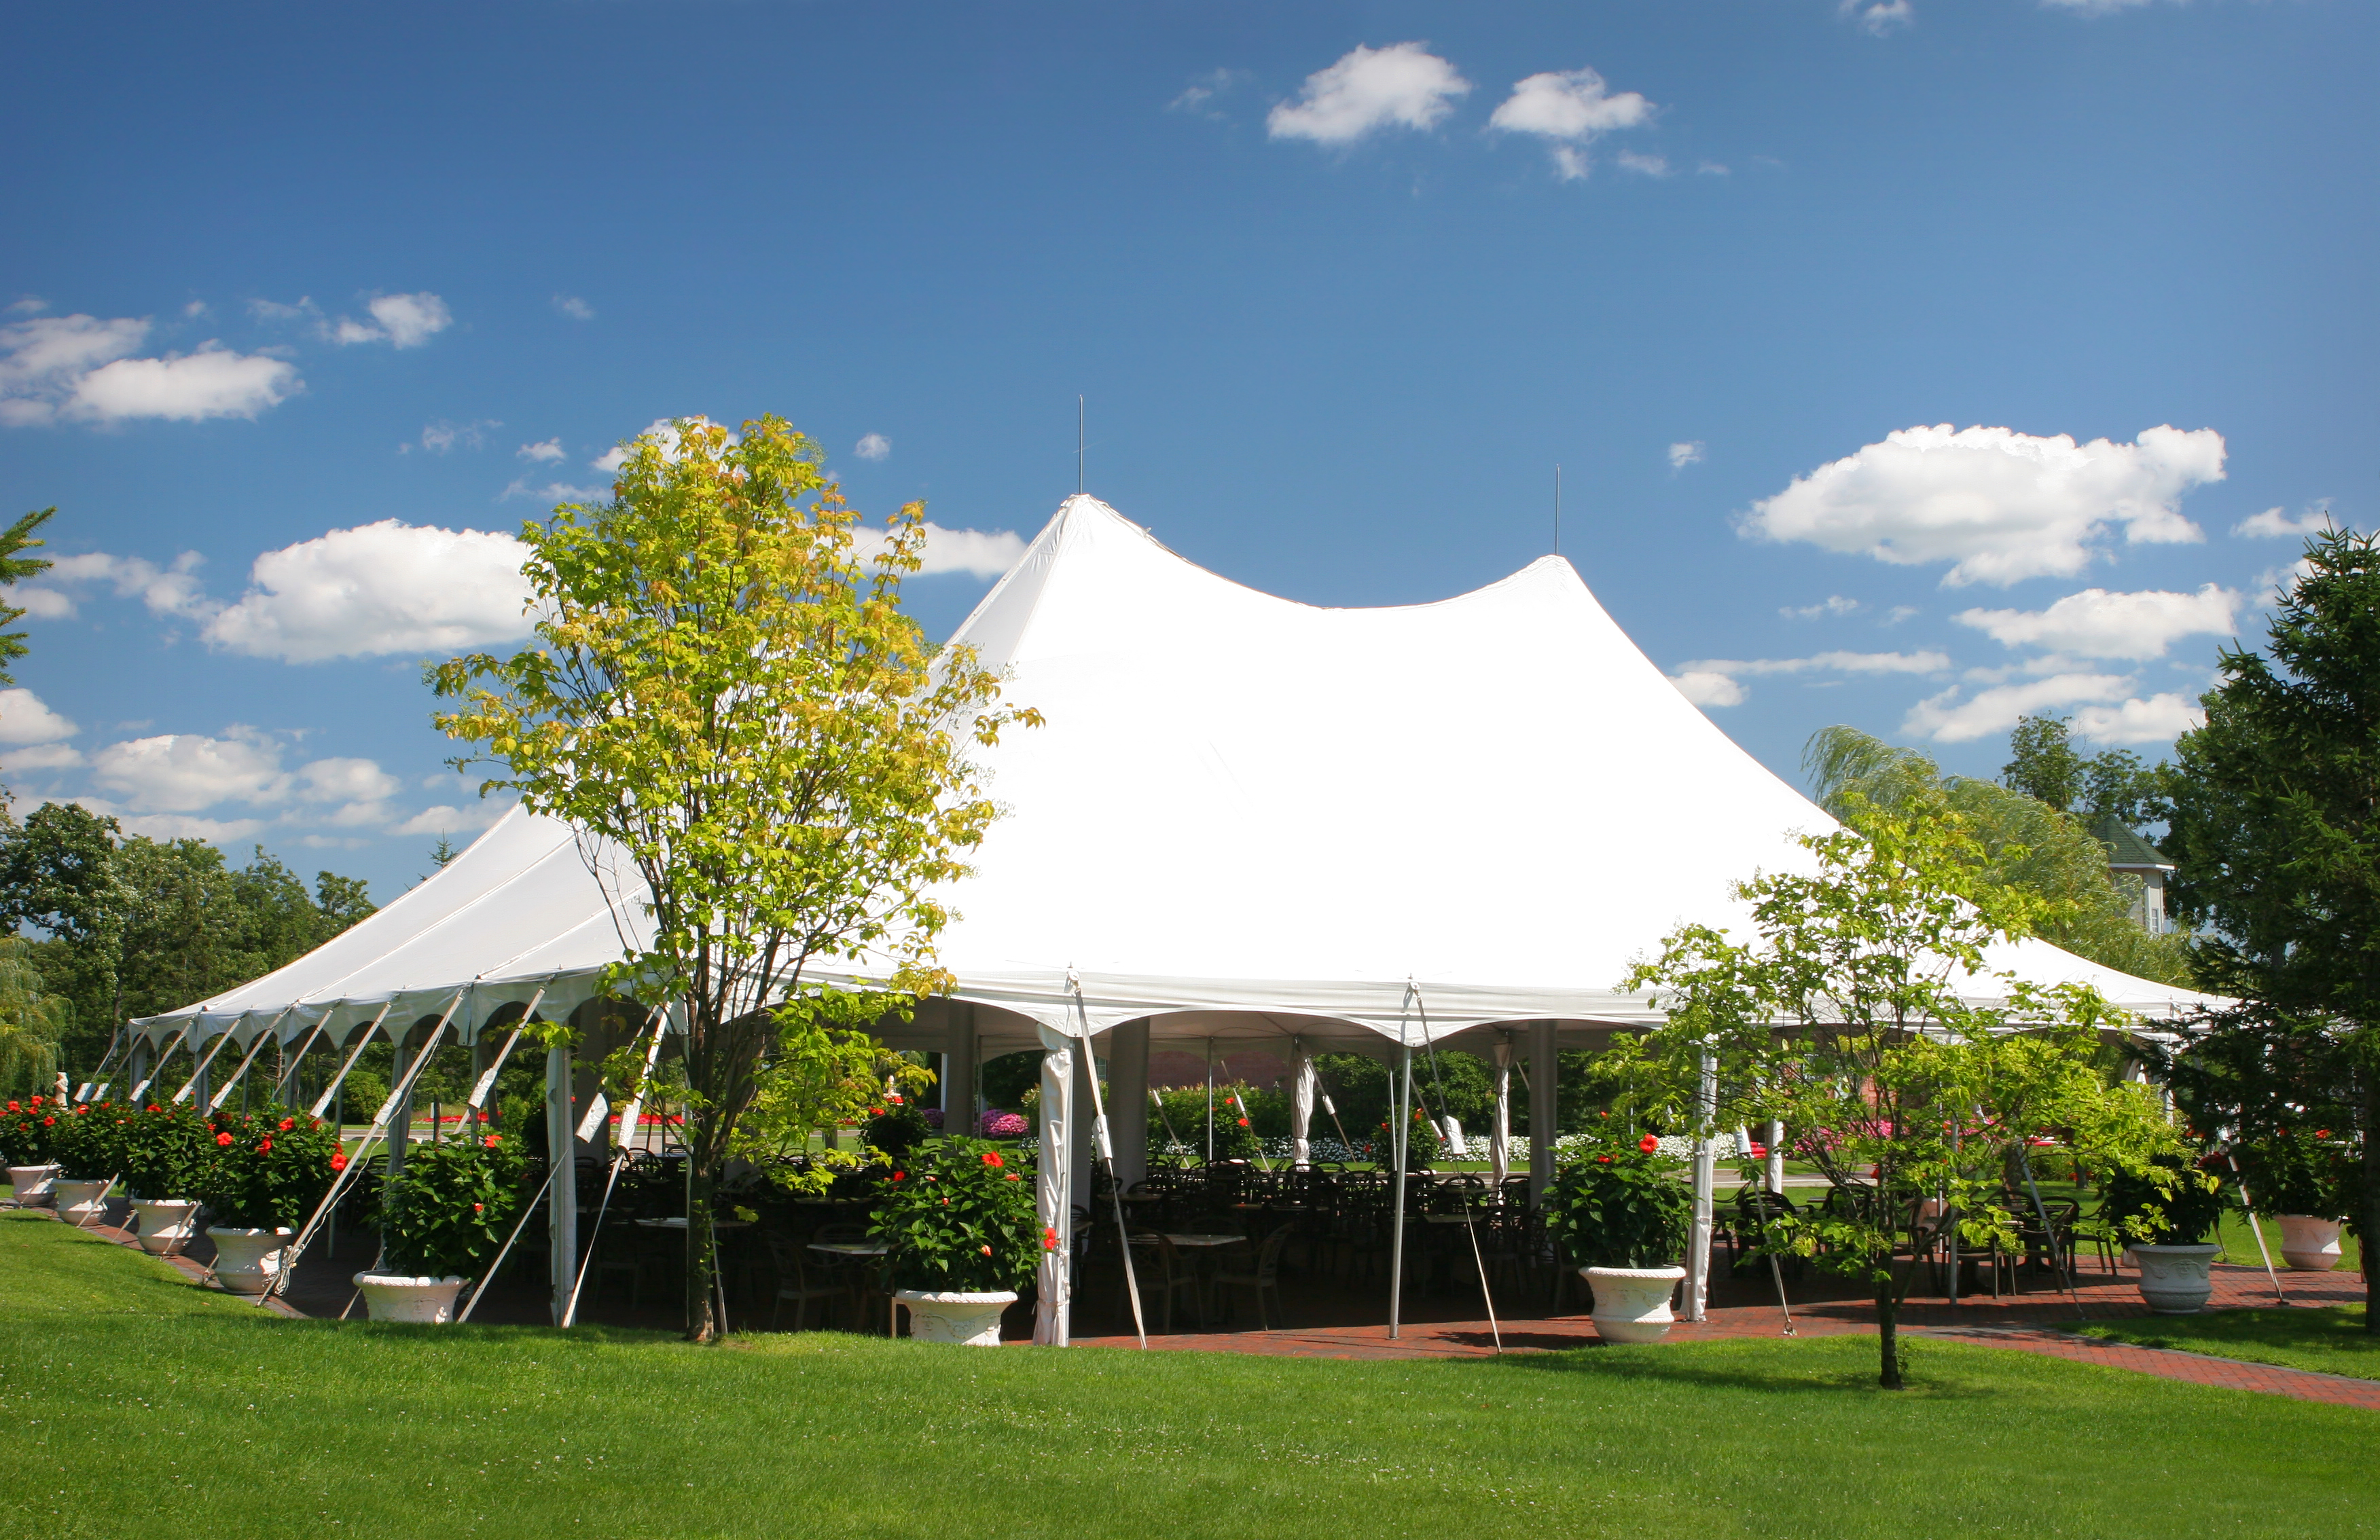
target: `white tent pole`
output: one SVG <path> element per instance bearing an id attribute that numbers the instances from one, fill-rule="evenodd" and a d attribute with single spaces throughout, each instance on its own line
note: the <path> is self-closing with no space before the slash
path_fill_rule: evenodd
<path id="1" fill-rule="evenodd" d="M 199 1081 L 231 1038 L 232 1029 L 228 1026 L 218 1037 L 196 1064 L 188 1079 L 171 1099 L 173 1103 L 177 1104 L 190 1097 Z"/>
<path id="2" fill-rule="evenodd" d="M 1132 1253 L 1130 1231 L 1122 1204 L 1123 1191 L 1115 1167 L 1112 1135 L 1105 1112 L 1096 1069 L 1096 1056 L 1091 1056 L 1093 1071 L 1088 1079 L 1094 1111 L 1094 1139 L 1097 1157 L 1106 1164 L 1138 1345 L 1145 1351 L 1148 1347 L 1146 1326 Z M 1078 979 L 1070 971 L 1068 982 L 1075 995 L 1087 1055 L 1089 1051 L 1090 1029 Z M 1111 1066 L 1118 1056 L 1111 1039 Z"/>
<path id="3" fill-rule="evenodd" d="M 577 1264 L 575 1144 L 575 1129 L 572 1116 L 575 1071 L 573 1049 L 565 1040 L 549 1044 L 546 1066 L 546 1113 L 549 1156 L 550 1280 L 552 1288 L 552 1318 L 557 1325 L 562 1321 Z"/>
<path id="4" fill-rule="evenodd" d="M 527 1022 L 532 1019 L 549 986 L 540 986 L 535 992 L 495 1058 L 475 1083 L 466 1105 L 470 1113 L 482 1110 L 503 1067 L 523 1034 Z"/>
<path id="5" fill-rule="evenodd" d="M 153 1082 L 173 1051 L 187 1041 L 190 1031 L 196 1024 L 195 1019 L 190 1025 L 186 1025 L 159 1053 L 155 1063 L 151 1066 L 149 1073 L 135 1085 L 128 1098 L 137 1103 Z"/>
<path id="6" fill-rule="evenodd" d="M 1214 1163 L 1214 1068 L 1213 1038 L 1209 1037 L 1206 1043 L 1206 1135 L 1205 1162 L 1210 1166 Z"/>
<path id="7" fill-rule="evenodd" d="M 321 1118 L 334 1097 L 347 1074 L 369 1045 L 396 1000 L 393 996 L 358 1038 L 356 1047 L 310 1108 L 310 1115 L 317 1119 Z"/>
<path id="8" fill-rule="evenodd" d="M 1464 1230 L 1473 1252 L 1497 1355 L 1501 1353 L 1500 1329 L 1470 1205 L 1466 1198 L 1463 1205 Z M 1439 1107 L 1439 1115 L 1452 1131 L 1459 1131 L 1459 1125 L 1449 1111 L 1442 1076 L 1439 1071 L 1432 1031 L 1427 1018 L 1426 999 L 1416 985 L 1410 985 L 1419 1013 L 1426 1052 L 1428 1056 L 1433 1084 L 1436 1087 Z"/>
<path id="9" fill-rule="evenodd" d="M 1530 1201 L 1533 1208 L 1542 1208 L 1545 1194 L 1554 1177 L 1559 1134 L 1557 1024 L 1549 1019 L 1531 1022 L 1529 1028 L 1529 1070 L 1524 1078 L 1529 1098 L 1532 1146 L 1530 1156 Z"/>
<path id="10" fill-rule="evenodd" d="M 1767 1130 L 1767 1152 L 1766 1175 L 1768 1190 L 1781 1194 L 1785 1179 L 1784 1126 L 1781 1121 L 1770 1120 Z"/>
<path id="11" fill-rule="evenodd" d="M 469 1299 L 457 1314 L 456 1324 L 467 1322 L 528 1221 L 534 1215 L 553 1180 L 553 1169 L 550 1161 L 548 1174 L 537 1195 L 526 1206 L 505 1243 L 474 1289 Z"/>
<path id="12" fill-rule="evenodd" d="M 652 1043 L 649 1044 L 638 1091 L 625 1105 L 622 1119 L 622 1137 L 615 1143 L 602 1197 L 589 1236 L 586 1255 L 579 1263 L 560 1325 L 566 1328 L 575 1323 L 576 1309 L 619 1174 L 627 1161 L 628 1150 L 641 1110 L 643 1085 L 652 1074 L 665 1033 L 666 1006 L 655 1011 L 648 1025 L 653 1028 Z M 723 1304 L 721 1318 L 724 1331 Z"/>
<path id="13" fill-rule="evenodd" d="M 1717 1113 L 1717 1059 L 1707 1051 L 1702 1055 L 1696 1102 L 1697 1117 L 1694 1172 L 1694 1220 L 1690 1235 L 1686 1287 L 1687 1320 L 1700 1321 L 1706 1318 L 1714 1222 L 1714 1144 L 1711 1128 Z"/>
<path id="14" fill-rule="evenodd" d="M 1390 1145 L 1394 1165 L 1391 1269 L 1391 1295 L 1390 1303 L 1390 1336 L 1392 1340 L 1401 1337 L 1401 1309 L 1405 1217 L 1405 1202 L 1409 1108 L 1411 1094 L 1411 1049 L 1406 1044 L 1401 1018 L 1399 1094 Z"/>
<path id="15" fill-rule="evenodd" d="M 1036 1173 L 1037 1208 L 1043 1229 L 1044 1248 L 1037 1270 L 1038 1297 L 1034 1340 L 1037 1345 L 1065 1346 L 1070 1336 L 1071 1231 L 1071 1173 L 1072 1105 L 1077 1041 L 1069 1035 L 1045 1025 L 1039 1029 L 1045 1050 L 1041 1067 L 1039 1149 Z"/>
<path id="16" fill-rule="evenodd" d="M 269 1040 L 294 1006 L 285 1008 L 265 1029 L 254 1037 L 248 1051 L 224 1085 L 213 1091 L 206 1110 L 209 1114 L 219 1110 L 254 1061 L 264 1044 Z"/>
<path id="17" fill-rule="evenodd" d="M 315 1040 L 322 1036 L 330 1013 L 327 1010 L 323 1016 L 313 1023 L 276 1082 L 272 1100 L 279 1105 L 297 1080 L 305 1054 L 310 1051 Z"/>
<path id="18" fill-rule="evenodd" d="M 406 1073 L 382 1104 L 366 1135 L 305 1226 L 282 1255 L 284 1259 L 273 1279 L 257 1300 L 258 1304 L 285 1288 L 304 1251 L 349 1182 L 362 1167 L 374 1143 L 385 1137 L 388 1120 L 406 1100 L 421 1071 L 435 1051 L 451 1019 L 469 991 L 469 986 L 463 987 L 450 1003 L 419 1054 L 409 1062 Z"/>

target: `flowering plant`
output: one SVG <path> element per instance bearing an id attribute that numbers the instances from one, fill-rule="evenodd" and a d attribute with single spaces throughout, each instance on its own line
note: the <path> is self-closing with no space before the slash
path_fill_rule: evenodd
<path id="1" fill-rule="evenodd" d="M 205 1121 L 215 1147 L 193 1180 L 191 1195 L 205 1203 L 213 1224 L 235 1229 L 267 1229 L 302 1224 L 327 1193 L 344 1158 L 335 1133 L 325 1123 L 301 1111 L 271 1106 L 253 1112 L 218 1112 Z"/>
<path id="2" fill-rule="evenodd" d="M 6 1103 L 5 1115 L 0 1115 L 0 1157 L 8 1166 L 24 1167 L 44 1165 L 51 1159 L 56 1116 L 66 1110 L 57 1098 L 36 1096 L 22 1099 L 11 1099 Z"/>
<path id="3" fill-rule="evenodd" d="M 105 1181 L 120 1174 L 122 1109 L 113 1102 L 64 1105 L 54 1099 L 43 1121 L 50 1137 L 50 1158 L 59 1166 L 62 1178 L 79 1181 Z"/>
<path id="4" fill-rule="evenodd" d="M 929 1141 L 894 1167 L 883 1182 L 870 1236 L 889 1246 L 892 1278 L 896 1287 L 936 1291 L 997 1291 L 1020 1290 L 1030 1278 L 1045 1243 L 1038 1219 L 1030 1174 L 1011 1167 L 1002 1152 L 983 1141 L 955 1136 Z"/>
<path id="5" fill-rule="evenodd" d="M 214 1130 L 195 1108 L 185 1103 L 157 1102 L 140 1109 L 126 1108 L 116 1124 L 120 1169 L 132 1195 L 149 1199 L 182 1198 L 188 1194 L 217 1148 Z"/>
<path id="6" fill-rule="evenodd" d="M 1442 1149 L 1442 1134 L 1434 1121 L 1416 1107 L 1412 1111 L 1406 1145 L 1408 1170 L 1430 1167 L 1439 1158 Z M 1382 1122 L 1375 1131 L 1371 1146 L 1371 1158 L 1378 1168 L 1385 1170 L 1395 1169 L 1395 1147 L 1390 1122 Z"/>
<path id="7" fill-rule="evenodd" d="M 1548 1229 L 1579 1265 L 1633 1268 L 1673 1266 L 1684 1245 L 1693 1212 L 1693 1195 L 1660 1155 L 1658 1141 L 1648 1136 L 1642 1142 L 1604 1144 L 1561 1168 L 1545 1197 Z"/>
<path id="8" fill-rule="evenodd" d="M 1013 1138 L 1024 1136 L 1029 1130 L 1027 1121 L 1020 1114 L 993 1109 L 983 1113 L 978 1122 L 978 1131 L 985 1138 Z"/>
<path id="9" fill-rule="evenodd" d="M 2180 1155 L 2168 1154 L 2153 1157 L 2138 1172 L 2119 1170 L 2109 1176 L 2103 1188 L 2098 1219 L 2122 1244 L 2190 1244 L 2203 1243 L 2216 1227 L 2227 1204 L 2217 1177 Z"/>
<path id="10" fill-rule="evenodd" d="M 452 1142 L 411 1147 L 401 1170 L 382 1183 L 376 1218 L 388 1270 L 407 1276 L 473 1278 L 501 1247 L 522 1207 L 521 1180 L 525 1163 L 516 1141 L 499 1134 L 472 1133 Z"/>
<path id="11" fill-rule="evenodd" d="M 870 1108 L 870 1116 L 864 1128 L 863 1140 L 869 1146 L 897 1159 L 933 1136 L 933 1131 L 925 1115 L 910 1103 L 894 1098 Z"/>
<path id="12" fill-rule="evenodd" d="M 2358 1183 L 2360 1154 L 2347 1140 L 2333 1138 L 2331 1129 L 2283 1129 L 2239 1146 L 2235 1154 L 2250 1198 L 2261 1212 L 2335 1219 L 2357 1211 L 2353 1194 Z"/>

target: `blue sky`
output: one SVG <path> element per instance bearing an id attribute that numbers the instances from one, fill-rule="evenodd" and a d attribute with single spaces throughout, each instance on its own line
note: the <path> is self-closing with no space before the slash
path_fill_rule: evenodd
<path id="1" fill-rule="evenodd" d="M 783 414 L 817 438 L 862 509 L 922 496 L 948 537 L 913 603 L 944 632 L 1074 484 L 1075 394 L 1089 397 L 1088 486 L 1189 557 L 1254 587 L 1330 605 L 1422 601 L 1491 582 L 1550 547 L 1553 466 L 1565 467 L 1564 551 L 1638 642 L 1747 747 L 1791 779 L 1808 733 L 1844 721 L 1991 774 L 2016 710 L 2056 708 L 2155 758 L 2318 509 L 2362 525 L 2374 503 L 2374 16 L 2346 1 L 1668 0 L 1598 5 L 779 6 L 738 3 L 21 10 L 0 74 L 9 161 L 1 245 L 0 478 L 14 511 L 57 503 L 51 553 L 74 559 L 30 595 L 33 652 L 0 705 L 0 772 L 20 801 L 79 795 L 152 834 L 193 833 L 369 877 L 383 901 L 421 874 L 434 832 L 484 821 L 431 727 L 419 661 L 511 627 L 508 533 L 565 488 L 601 488 L 600 455 L 660 417 Z"/>

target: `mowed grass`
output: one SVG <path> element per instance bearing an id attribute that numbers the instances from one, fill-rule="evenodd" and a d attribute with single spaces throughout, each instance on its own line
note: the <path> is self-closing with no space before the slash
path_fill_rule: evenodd
<path id="1" fill-rule="evenodd" d="M 189 1285 L 165 1267 L 43 1219 L 0 1218 L 0 1400 L 12 1430 L 0 1535 L 749 1536 L 1272 1536 L 1553 1534 L 1571 1536 L 2285 1535 L 2369 1533 L 2380 1414 L 2180 1384 L 1964 1343 L 1914 1343 L 1912 1391 L 1876 1391 L 1871 1338 L 1681 1345 L 1451 1362 L 1365 1363 L 1108 1351 L 968 1350 L 819 1334 L 759 1337 L 701 1350 L 656 1334 L 290 1322 Z"/>
<path id="2" fill-rule="evenodd" d="M 2071 1328 L 2095 1338 L 2362 1378 L 2380 1379 L 2380 1340 L 2365 1331 L 2365 1306 L 2359 1304 L 2339 1307 L 2232 1310 L 2195 1316 L 2098 1323 Z"/>

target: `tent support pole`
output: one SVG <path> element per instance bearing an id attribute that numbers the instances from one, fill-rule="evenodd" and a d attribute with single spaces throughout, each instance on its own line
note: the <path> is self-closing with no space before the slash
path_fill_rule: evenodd
<path id="1" fill-rule="evenodd" d="M 589 1235 L 587 1255 L 577 1267 L 560 1325 L 565 1328 L 574 1325 L 577 1307 L 618 1178 L 627 1160 L 641 1112 L 643 1085 L 652 1075 L 665 1032 L 666 1006 L 655 1011 L 649 1024 L 653 1028 L 653 1038 L 648 1048 L 638 1088 L 623 1109 L 621 1138 L 614 1144 L 603 1193 Z M 720 1305 L 722 1334 L 725 1320 L 723 1288 Z M 714 1231 L 712 1255 L 716 1255 Z"/>
<path id="2" fill-rule="evenodd" d="M 328 1017 L 327 1013 L 313 1024 L 294 1054 L 287 1057 L 277 1078 L 272 1099 L 276 1104 L 285 1104 L 285 1099 L 297 1078 L 306 1055 L 322 1034 Z"/>
<path id="3" fill-rule="evenodd" d="M 572 1117 L 574 1065 L 572 1049 L 565 1042 L 549 1046 L 546 1069 L 546 1111 L 549 1153 L 550 1275 L 552 1294 L 552 1318 L 558 1327 L 564 1322 L 577 1261 L 575 1130 Z"/>
<path id="4" fill-rule="evenodd" d="M 147 1072 L 135 1085 L 128 1098 L 136 1103 L 140 1100 L 175 1050 L 186 1043 L 192 1026 L 187 1025 L 156 1054 L 155 1061 L 150 1065 Z"/>
<path id="5" fill-rule="evenodd" d="M 1130 1231 L 1122 1202 L 1123 1190 L 1115 1164 L 1112 1132 L 1109 1124 L 1096 1071 L 1096 1056 L 1091 1049 L 1090 1029 L 1078 979 L 1070 974 L 1068 982 L 1075 995 L 1086 1057 L 1092 1068 L 1088 1082 L 1094 1117 L 1094 1148 L 1096 1156 L 1106 1167 L 1121 1245 L 1128 1296 L 1131 1302 L 1138 1347 L 1148 1349 L 1146 1325 L 1132 1252 Z M 1111 1071 L 1123 1057 L 1112 1034 L 1110 1048 Z M 1142 1024 L 1143 1036 L 1140 1061 L 1146 1073 L 1146 1023 Z"/>
<path id="6" fill-rule="evenodd" d="M 1408 1124 L 1412 1085 L 1410 1047 L 1403 1045 L 1401 1033 L 1399 1091 L 1395 1125 L 1390 1145 L 1396 1165 L 1393 1186 L 1394 1201 L 1392 1219 L 1391 1288 L 1390 1305 L 1390 1339 L 1401 1339 L 1401 1309 L 1404 1243 Z"/>
<path id="7" fill-rule="evenodd" d="M 266 1042 L 275 1034 L 281 1023 L 294 1007 L 285 1007 L 261 1034 L 255 1037 L 247 1052 L 232 1073 L 212 1097 L 205 1110 L 210 1114 L 219 1110 L 253 1063 Z"/>
<path id="8" fill-rule="evenodd" d="M 371 1040 L 395 1003 L 394 996 L 382 1009 L 357 1040 L 357 1046 L 341 1065 L 336 1074 L 312 1105 L 309 1112 L 311 1117 L 320 1119 L 341 1089 L 347 1075 Z"/>
<path id="9" fill-rule="evenodd" d="M 1717 1110 L 1718 1073 L 1716 1057 L 1706 1052 L 1701 1056 L 1696 1104 L 1697 1125 L 1694 1171 L 1694 1219 L 1689 1239 L 1686 1320 L 1699 1321 L 1706 1319 L 1714 1222 L 1714 1123 Z"/>
<path id="10" fill-rule="evenodd" d="M 1548 1020 L 1531 1022 L 1528 1031 L 1529 1071 L 1524 1078 L 1529 1102 L 1531 1149 L 1529 1159 L 1529 1194 L 1532 1209 L 1543 1208 L 1546 1192 L 1553 1181 L 1559 1134 L 1557 1023 Z"/>

